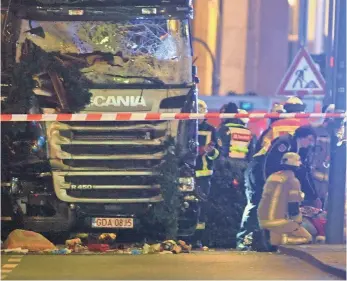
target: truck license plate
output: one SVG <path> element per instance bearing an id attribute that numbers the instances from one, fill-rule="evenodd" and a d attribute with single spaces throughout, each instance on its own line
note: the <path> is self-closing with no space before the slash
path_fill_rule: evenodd
<path id="1" fill-rule="evenodd" d="M 133 222 L 133 218 L 92 218 L 92 227 L 95 228 L 128 228 L 132 229 L 134 226 Z"/>

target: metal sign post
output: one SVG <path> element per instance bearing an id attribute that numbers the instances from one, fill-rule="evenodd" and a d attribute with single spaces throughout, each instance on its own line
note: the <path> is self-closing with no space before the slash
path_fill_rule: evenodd
<path id="1" fill-rule="evenodd" d="M 339 146 L 337 145 L 338 141 L 338 137 L 336 135 L 336 131 L 340 124 L 336 121 L 336 127 L 332 130 L 331 139 L 331 162 L 329 180 L 328 213 L 328 219 L 326 233 L 326 242 L 329 244 L 344 244 L 345 207 L 346 193 L 346 142 Z M 346 111 L 346 0 L 337 0 L 335 8 L 335 22 L 334 55 L 335 63 L 332 78 L 330 85 L 334 85 L 333 92 L 333 101 L 337 111 Z"/>

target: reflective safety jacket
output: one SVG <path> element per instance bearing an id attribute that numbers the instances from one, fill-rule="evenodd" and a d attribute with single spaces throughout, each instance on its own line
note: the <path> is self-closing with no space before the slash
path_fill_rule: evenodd
<path id="1" fill-rule="evenodd" d="M 215 148 L 210 152 L 203 155 L 199 154 L 196 161 L 196 166 L 195 171 L 196 177 L 211 176 L 213 173 L 213 164 L 214 160 L 218 158 L 219 154 L 217 136 L 216 129 L 205 121 L 199 124 L 198 131 L 198 136 L 199 148 L 204 148 L 210 144 L 214 144 Z"/>
<path id="2" fill-rule="evenodd" d="M 294 172 L 290 170 L 282 170 L 271 175 L 267 180 L 265 184 L 261 200 L 258 209 L 258 216 L 261 227 L 266 228 L 276 227 L 287 224 L 289 217 L 293 220 L 299 220 L 300 215 L 298 212 L 296 217 L 291 217 L 289 208 L 290 204 L 297 203 L 297 207 L 304 199 L 304 194 L 301 190 L 299 180 L 295 176 Z"/>
<path id="3" fill-rule="evenodd" d="M 221 154 L 225 157 L 229 157 L 233 159 L 245 159 L 249 160 L 250 157 L 253 152 L 254 139 L 250 130 L 240 123 L 233 123 L 229 122 L 231 123 L 226 123 L 222 125 L 218 132 L 219 138 L 218 143 L 221 148 Z"/>
<path id="4" fill-rule="evenodd" d="M 290 133 L 288 134 L 294 135 L 296 129 L 300 127 L 305 125 L 309 125 L 308 119 L 290 118 L 288 119 L 280 119 L 275 121 L 270 125 L 268 129 L 266 129 L 260 137 L 257 143 L 256 148 L 256 152 L 255 156 L 259 155 L 258 154 L 258 153 L 263 154 L 268 150 L 273 140 L 281 136 Z"/>

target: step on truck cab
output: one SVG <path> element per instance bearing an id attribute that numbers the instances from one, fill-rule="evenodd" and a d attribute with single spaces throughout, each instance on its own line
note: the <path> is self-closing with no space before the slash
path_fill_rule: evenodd
<path id="1" fill-rule="evenodd" d="M 197 221 L 198 208 L 194 196 L 194 168 L 197 151 L 197 120 L 149 121 L 75 121 L 30 122 L 26 124 L 29 134 L 21 134 L 8 143 L 12 161 L 6 164 L 10 171 L 10 177 L 4 188 L 17 206 L 15 212 L 26 229 L 43 232 L 54 232 L 67 231 L 76 227 L 93 228 L 137 228 L 138 220 L 150 213 L 150 209 L 163 200 L 157 169 L 167 152 L 165 141 L 172 137 L 180 148 L 179 153 L 180 176 L 177 187 L 182 192 L 181 201 L 182 207 L 179 226 L 181 235 L 193 234 Z M 24 46 L 28 41 L 46 52 L 55 54 L 60 60 L 81 65 L 80 72 L 89 83 L 90 101 L 79 113 L 83 114 L 122 113 L 193 113 L 197 111 L 197 94 L 195 70 L 192 64 L 192 50 L 190 30 L 190 21 L 193 11 L 190 1 L 182 0 L 113 0 L 97 1 L 87 0 L 65 1 L 27 1 L 11 3 L 12 29 L 16 26 L 15 53 L 17 64 L 25 51 Z M 67 112 L 69 100 L 47 73 L 37 73 L 32 105 L 29 113 L 52 113 Z M 20 149 L 25 145 L 31 156 L 24 159 Z"/>

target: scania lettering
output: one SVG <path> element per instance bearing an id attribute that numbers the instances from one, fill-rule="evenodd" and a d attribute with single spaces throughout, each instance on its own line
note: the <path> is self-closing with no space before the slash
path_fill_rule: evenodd
<path id="1" fill-rule="evenodd" d="M 13 220 L 24 223 L 20 228 L 43 232 L 67 232 L 71 230 L 98 228 L 137 228 L 163 199 L 159 168 L 168 150 L 167 141 L 172 138 L 179 147 L 179 176 L 176 187 L 181 193 L 181 212 L 179 218 L 179 235 L 193 235 L 197 224 L 198 207 L 195 196 L 194 166 L 197 153 L 197 120 L 147 121 L 128 121 L 68 122 L 57 120 L 26 123 L 26 131 L 17 135 L 5 134 L 8 140 L 2 142 L 2 151 L 7 151 L 11 161 L 3 161 L 2 169 L 7 176 L 2 190 L 12 204 L 10 212 Z M 10 61 L 20 63 L 30 50 L 41 50 L 47 54 L 53 54 L 64 66 L 75 65 L 85 81 L 92 96 L 90 102 L 76 110 L 69 110 L 79 96 L 76 91 L 64 89 L 69 87 L 57 73 L 43 69 L 33 76 L 36 83 L 28 112 L 33 114 L 78 113 L 152 112 L 173 113 L 197 113 L 197 86 L 196 69 L 193 65 L 190 31 L 193 9 L 190 0 L 106 0 L 101 2 L 93 0 L 55 0 L 53 5 L 51 0 L 11 0 L 8 13 L 12 24 L 5 27 L 13 29 L 3 34 L 13 34 L 11 41 L 2 53 L 2 66 Z M 1 69 L 5 73 L 11 73 L 11 67 Z M 64 107 L 60 98 L 66 94 Z"/>
<path id="2" fill-rule="evenodd" d="M 113 96 L 106 97 L 102 96 L 95 96 L 97 97 L 92 97 L 91 101 L 91 105 L 99 107 L 112 106 L 118 107 L 121 106 L 135 107 L 140 106 L 146 107 L 146 103 L 144 98 L 140 96 L 138 97 L 133 96 L 129 97 L 129 96 L 125 97 Z"/>

